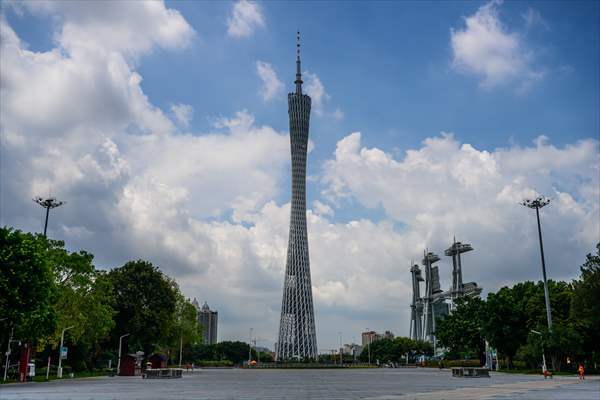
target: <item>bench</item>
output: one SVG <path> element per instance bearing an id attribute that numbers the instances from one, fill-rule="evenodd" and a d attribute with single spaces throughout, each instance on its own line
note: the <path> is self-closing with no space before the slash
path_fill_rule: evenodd
<path id="1" fill-rule="evenodd" d="M 183 369 L 179 368 L 154 368 L 156 369 L 147 368 L 142 377 L 146 379 L 166 379 L 181 378 L 183 373 Z"/>
<path id="2" fill-rule="evenodd" d="M 472 367 L 452 367 L 452 377 L 490 377 L 488 368 Z"/>

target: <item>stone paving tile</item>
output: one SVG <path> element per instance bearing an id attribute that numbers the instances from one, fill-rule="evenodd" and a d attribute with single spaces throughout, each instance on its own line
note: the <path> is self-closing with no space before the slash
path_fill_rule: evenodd
<path id="1" fill-rule="evenodd" d="M 32 384 L 13 384 L 0 386 L 0 400 L 68 400 L 195 399 L 226 400 L 285 399 L 436 399 L 465 399 L 478 398 L 494 400 L 521 399 L 527 400 L 548 399 L 589 399 L 599 400 L 600 379 L 590 379 L 580 385 L 575 377 L 558 377 L 551 381 L 537 376 L 493 373 L 491 378 L 452 378 L 449 370 L 416 369 L 322 370 L 269 370 L 209 369 L 175 380 L 143 380 L 139 377 L 121 377 L 84 379 Z"/>

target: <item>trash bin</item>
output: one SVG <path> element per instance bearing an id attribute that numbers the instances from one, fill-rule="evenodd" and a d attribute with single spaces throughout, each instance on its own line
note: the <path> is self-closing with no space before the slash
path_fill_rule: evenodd
<path id="1" fill-rule="evenodd" d="M 27 379 L 28 381 L 32 381 L 34 376 L 35 376 L 35 363 L 31 362 L 27 364 L 29 365 L 28 366 Z"/>

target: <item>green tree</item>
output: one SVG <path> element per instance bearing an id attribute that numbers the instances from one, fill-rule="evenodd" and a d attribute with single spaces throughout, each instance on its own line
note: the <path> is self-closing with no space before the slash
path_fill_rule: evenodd
<path id="1" fill-rule="evenodd" d="M 111 270 L 107 275 L 112 284 L 116 313 L 115 320 L 116 324 L 113 330 L 113 345 L 116 346 L 120 335 L 129 333 L 128 342 L 129 351 L 140 350 L 144 351 L 147 355 L 167 347 L 171 336 L 177 302 L 178 291 L 175 283 L 150 262 L 140 260 L 129 262 L 119 268 Z"/>
<path id="2" fill-rule="evenodd" d="M 54 348 L 58 348 L 62 329 L 69 326 L 73 326 L 66 338 L 66 343 L 80 346 L 79 354 L 85 355 L 83 359 L 76 360 L 75 352 L 70 352 L 69 361 L 72 366 L 75 362 L 82 368 L 86 368 L 86 362 L 93 366 L 93 362 L 100 351 L 99 343 L 108 336 L 114 325 L 113 317 L 115 313 L 113 307 L 112 286 L 105 273 L 96 270 L 93 264 L 93 255 L 84 251 L 76 252 L 68 252 L 64 247 L 64 242 L 50 240 L 47 253 L 47 257 L 51 265 L 57 292 L 54 308 L 57 316 L 57 327 L 53 334 L 48 337 L 46 341 Z"/>
<path id="3" fill-rule="evenodd" d="M 586 261 L 580 268 L 581 274 L 580 279 L 573 282 L 574 289 L 571 307 L 571 314 L 574 328 L 581 334 L 583 350 L 590 362 L 600 362 L 600 242 L 596 247 L 596 254 L 587 254 Z"/>
<path id="4" fill-rule="evenodd" d="M 399 362 L 408 353 L 411 359 L 424 355 L 429 356 L 433 355 L 433 347 L 429 342 L 418 340 L 413 340 L 403 337 L 397 337 L 393 339 L 384 339 L 373 341 L 370 345 L 364 346 L 359 358 L 362 362 L 367 362 L 369 358 L 369 348 L 370 346 L 371 362 Z"/>
<path id="5" fill-rule="evenodd" d="M 453 358 L 464 358 L 473 355 L 485 364 L 485 343 L 482 333 L 482 319 L 485 307 L 485 302 L 478 297 L 472 298 L 466 297 L 458 300 L 456 310 L 445 318 L 437 321 L 436 326 L 436 337 L 439 345 L 448 349 L 449 356 Z"/>
<path id="6" fill-rule="evenodd" d="M 220 342 L 214 345 L 214 353 L 217 358 L 221 360 L 228 360 L 234 363 L 238 364 L 248 359 L 249 350 L 250 348 L 248 343 L 237 341 L 223 341 L 225 342 Z"/>
<path id="7" fill-rule="evenodd" d="M 496 293 L 489 293 L 487 299 L 482 322 L 483 333 L 493 347 L 497 349 L 499 353 L 507 359 L 508 368 L 511 369 L 513 365 L 513 358 L 521 345 L 525 343 L 528 335 L 527 322 L 527 317 L 523 310 L 522 305 L 515 298 L 511 289 L 507 287 L 503 287 Z"/>
<path id="8" fill-rule="evenodd" d="M 201 326 L 198 321 L 198 313 L 196 307 L 179 292 L 177 287 L 175 312 L 172 325 L 171 326 L 171 337 L 170 341 L 172 350 L 171 354 L 177 354 L 176 361 L 179 361 L 178 357 L 180 348 L 188 345 L 197 343 L 201 341 Z"/>
<path id="9" fill-rule="evenodd" d="M 25 341 L 35 342 L 54 331 L 56 324 L 56 314 L 52 305 L 55 300 L 56 290 L 52 274 L 51 266 L 46 255 L 48 243 L 42 235 L 35 235 L 4 227 L 0 231 L 0 317 L 8 320 L 1 322 L 4 326 L 13 328 L 15 337 Z"/>

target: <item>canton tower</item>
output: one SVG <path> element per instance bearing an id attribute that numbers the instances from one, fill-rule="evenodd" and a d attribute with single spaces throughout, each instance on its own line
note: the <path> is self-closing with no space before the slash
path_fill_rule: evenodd
<path id="1" fill-rule="evenodd" d="M 290 226 L 286 266 L 278 340 L 276 347 L 276 360 L 281 361 L 290 360 L 317 359 L 316 337 L 311 282 L 306 217 L 306 163 L 311 99 L 308 95 L 302 94 L 301 63 L 300 58 L 300 32 L 297 36 L 297 50 L 295 92 L 288 94 L 288 110 L 290 126 L 291 157 L 292 165 L 292 192 Z"/>

